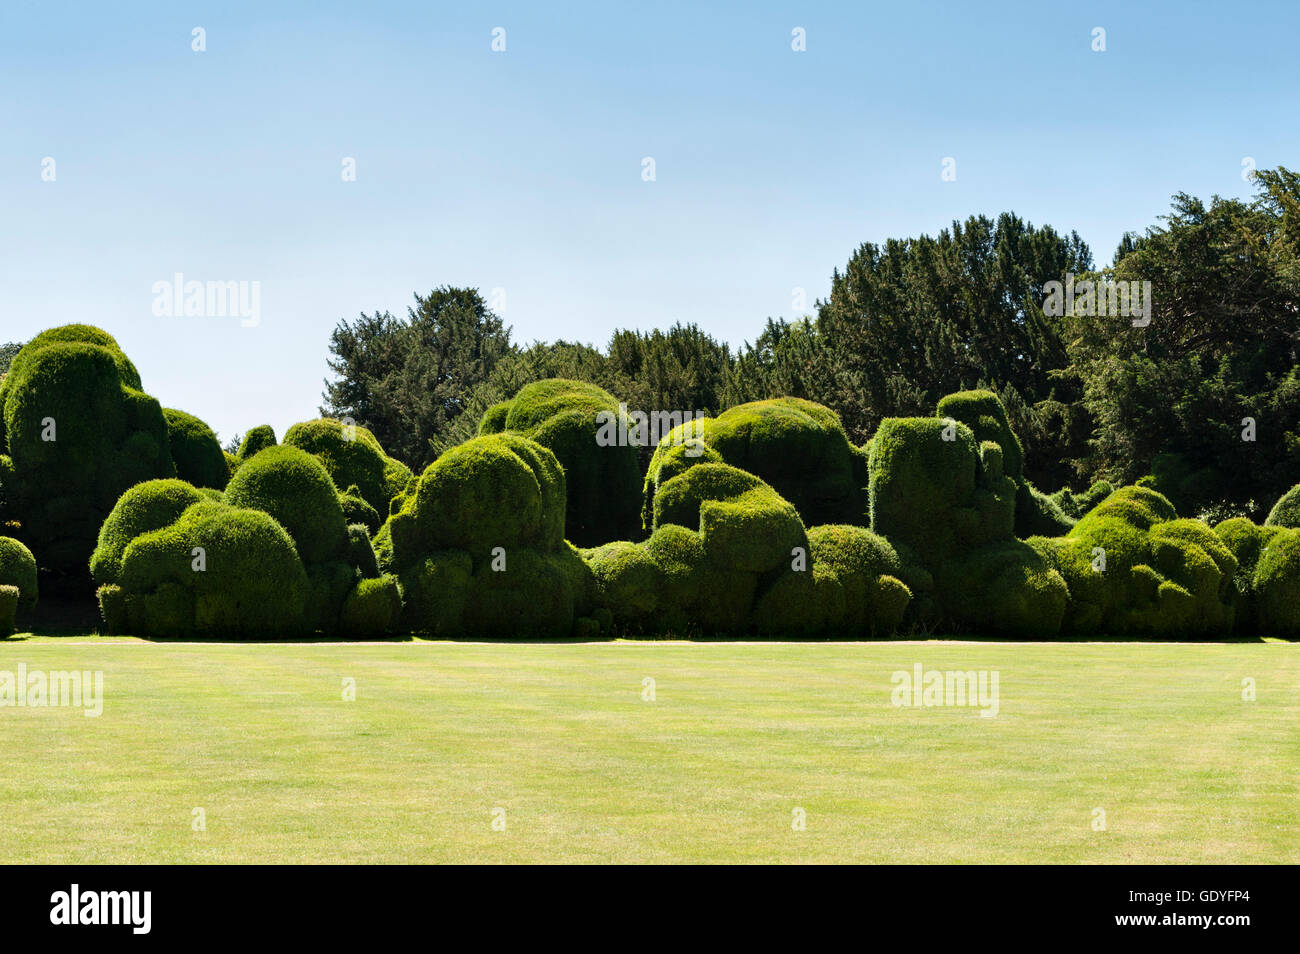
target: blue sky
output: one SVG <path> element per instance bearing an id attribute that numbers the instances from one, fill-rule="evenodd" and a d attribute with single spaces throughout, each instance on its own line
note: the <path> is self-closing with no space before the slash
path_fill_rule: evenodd
<path id="1" fill-rule="evenodd" d="M 957 217 L 1008 210 L 1083 236 L 1106 263 L 1123 231 L 1151 225 L 1174 193 L 1249 195 L 1241 161 L 1300 167 L 1299 78 L 1294 60 L 1300 3 L 1115 3 L 561 3 L 37 3 L 8 0 L 0 9 L 0 340 L 22 340 L 47 326 L 81 320 L 109 329 L 137 364 L 150 394 L 204 418 L 224 437 L 268 421 L 277 429 L 316 415 L 331 329 L 339 319 L 378 309 L 404 314 L 413 292 L 446 284 L 505 289 L 504 316 L 519 340 L 570 338 L 603 345 L 612 329 L 694 322 L 733 344 L 755 337 L 767 316 L 793 316 L 792 288 L 805 288 L 811 304 L 860 242 L 939 231 Z M 179 272 L 191 280 L 260 282 L 260 321 L 155 316 L 153 286 Z M 357 181 L 341 181 L 343 157 L 356 159 Z M 943 157 L 956 159 L 956 181 L 941 180 Z M 793 28 L 806 30 L 806 52 L 791 50 Z M 1106 29 L 1106 52 L 1090 49 L 1096 26 Z M 654 157 L 656 181 L 642 181 L 642 158 Z M 206 52 L 191 50 L 193 28 L 205 29 Z M 506 51 L 491 50 L 493 28 L 505 28 Z M 42 181 L 44 158 L 55 159 L 55 181 Z"/>

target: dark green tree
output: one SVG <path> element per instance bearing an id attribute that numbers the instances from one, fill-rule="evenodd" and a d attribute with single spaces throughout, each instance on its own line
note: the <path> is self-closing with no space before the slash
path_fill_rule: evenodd
<path id="1" fill-rule="evenodd" d="M 1018 431 L 1028 436 L 1036 430 L 1026 415 L 1049 413 L 1053 404 L 1075 400 L 1060 375 L 1068 361 L 1060 320 L 1043 314 L 1044 285 L 1092 267 L 1091 252 L 1075 232 L 1065 236 L 1005 212 L 994 221 L 984 216 L 972 217 L 932 236 L 861 245 L 843 269 L 834 271 L 830 298 L 818 303 L 817 327 L 827 368 L 817 376 L 831 381 L 822 400 L 839 412 L 854 442 L 865 441 L 883 417 L 929 413 L 943 394 L 984 386 L 1002 394 Z M 1048 484 L 1075 435 L 1059 433 L 1048 444 L 1027 446 L 1026 474 L 1036 482 Z"/>
<path id="2" fill-rule="evenodd" d="M 418 471 L 433 460 L 450 426 L 462 415 L 476 386 L 487 379 L 500 360 L 513 352 L 509 328 L 490 310 L 477 290 L 442 286 L 425 296 L 417 295 L 405 321 L 386 313 L 362 314 L 354 321 L 341 321 L 331 334 L 329 366 L 335 379 L 326 381 L 321 414 L 350 419 L 369 428 L 387 452 Z"/>
<path id="3" fill-rule="evenodd" d="M 1261 517 L 1300 474 L 1300 376 L 1300 176 L 1282 168 L 1257 173 L 1258 195 L 1251 201 L 1213 197 L 1209 203 L 1182 193 L 1173 196 L 1171 213 L 1126 246 L 1108 279 L 1151 282 L 1151 318 L 1144 328 L 1122 318 L 1075 315 L 1068 318 L 1070 356 L 1084 387 L 1084 402 L 1097 423 L 1085 467 L 1087 475 L 1130 481 L 1152 472 L 1157 486 L 1185 515 L 1238 513 Z"/>

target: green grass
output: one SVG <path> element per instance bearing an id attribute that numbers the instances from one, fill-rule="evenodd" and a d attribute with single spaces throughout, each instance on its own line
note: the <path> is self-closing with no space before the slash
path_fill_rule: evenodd
<path id="1" fill-rule="evenodd" d="M 0 842 L 10 863 L 236 862 L 893 862 L 1278 863 L 1300 859 L 1300 646 L 1295 644 L 679 643 L 509 644 L 505 643 L 231 644 L 36 637 L 0 642 L 0 669 L 102 669 L 106 708 L 97 720 L 71 708 L 0 709 L 5 770 L 0 777 Z M 928 668 L 1000 671 L 1000 714 L 986 719 L 970 708 L 895 708 L 889 675 L 919 662 Z M 1256 679 L 1258 700 L 1242 701 L 1242 678 Z M 343 678 L 356 679 L 357 700 L 342 701 Z M 656 680 L 656 702 L 640 698 L 645 677 Z M 1093 808 L 1105 809 L 1107 830 L 1093 831 Z M 206 832 L 191 830 L 196 806 L 206 813 Z M 505 831 L 492 829 L 492 809 L 505 808 Z M 806 810 L 806 831 L 791 829 L 796 807 Z"/>

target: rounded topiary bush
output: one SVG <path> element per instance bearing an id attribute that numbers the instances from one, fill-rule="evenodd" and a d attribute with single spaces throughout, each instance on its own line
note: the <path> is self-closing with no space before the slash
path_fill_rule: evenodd
<path id="1" fill-rule="evenodd" d="M 400 592 L 396 578 L 389 576 L 359 579 L 343 604 L 339 628 L 342 635 L 361 639 L 382 637 L 392 631 L 401 616 L 402 606 Z"/>
<path id="2" fill-rule="evenodd" d="M 16 587 L 18 594 L 16 605 L 26 609 L 34 607 L 38 599 L 38 588 L 37 565 L 32 552 L 23 544 L 16 539 L 0 536 L 0 585 Z"/>
<path id="3" fill-rule="evenodd" d="M 0 386 L 0 444 L 9 452 L 4 481 L 6 517 L 21 524 L 20 537 L 39 554 L 42 567 L 59 572 L 83 572 L 103 520 L 124 490 L 140 481 L 174 475 L 167 424 L 158 402 L 141 391 L 139 374 L 109 334 L 86 325 L 70 325 L 40 333 L 18 352 Z"/>
<path id="4" fill-rule="evenodd" d="M 959 422 L 949 424 L 942 420 L 923 418 L 886 418 L 872 438 L 869 474 L 871 529 L 896 544 L 903 543 L 913 550 L 927 568 L 941 566 L 962 551 L 979 524 L 979 515 L 973 508 L 979 453 L 972 429 Z"/>
<path id="5" fill-rule="evenodd" d="M 415 552 L 454 549 L 467 550 L 477 559 L 485 558 L 494 546 L 557 549 L 564 540 L 566 476 L 554 454 L 542 446 L 510 433 L 475 438 L 444 453 L 426 469 L 404 511 L 392 520 L 395 545 L 402 533 L 402 526 L 409 518 Z"/>
<path id="6" fill-rule="evenodd" d="M 171 478 L 143 482 L 129 489 L 121 496 L 101 527 L 96 548 L 92 554 L 89 565 L 92 576 L 100 583 L 118 583 L 120 576 L 122 555 L 132 540 L 145 533 L 163 528 L 174 522 L 189 507 L 206 498 L 198 489 L 182 480 Z"/>
<path id="7" fill-rule="evenodd" d="M 637 531 L 641 476 L 637 447 L 631 438 L 627 419 L 616 398 L 595 385 L 566 379 L 549 379 L 525 385 L 509 403 L 503 414 L 501 405 L 494 406 L 480 423 L 480 434 L 509 433 L 525 437 L 551 450 L 563 468 L 567 480 L 565 536 L 581 547 L 632 537 Z"/>
<path id="8" fill-rule="evenodd" d="M 1235 615 L 1233 582 L 1239 563 L 1220 537 L 1199 521 L 1178 519 L 1171 502 L 1147 486 L 1131 486 L 1118 489 L 1083 518 L 1062 538 L 1035 538 L 1029 541 L 1065 578 L 1070 594 L 1063 629 L 1073 635 L 1095 634 L 1173 638 L 1220 635 L 1232 630 Z"/>
<path id="9" fill-rule="evenodd" d="M 741 572 L 765 573 L 790 562 L 794 547 L 807 547 L 807 536 L 796 509 L 760 478 L 725 464 L 702 464 L 691 468 L 664 484 L 656 496 L 654 508 L 654 527 L 672 523 L 699 530 L 706 554 L 717 566 Z"/>
<path id="10" fill-rule="evenodd" d="M 346 523 L 350 525 L 359 524 L 363 526 L 372 534 L 376 533 L 382 524 L 380 515 L 359 493 L 354 485 L 339 495 L 339 502 L 343 512 Z"/>
<path id="11" fill-rule="evenodd" d="M 996 394 L 987 390 L 970 390 L 950 394 L 942 398 L 936 406 L 936 416 L 941 419 L 951 419 L 967 425 L 972 431 L 977 442 L 992 441 L 1001 446 L 1004 473 L 1014 479 L 1022 476 L 1024 459 L 1022 445 L 1012 429 L 1004 406 Z"/>
<path id="12" fill-rule="evenodd" d="M 431 635 L 507 637 L 568 635 L 577 617 L 586 615 L 590 598 L 590 571 L 564 538 L 565 474 L 553 452 L 536 443 L 509 432 L 478 437 L 443 453 L 422 475 L 375 537 L 375 548 L 381 569 L 398 575 L 405 600 L 404 626 Z"/>
<path id="13" fill-rule="evenodd" d="M 260 510 L 274 517 L 288 532 L 305 564 L 321 563 L 337 558 L 347 549 L 346 523 L 335 486 L 320 461 L 314 456 L 296 447 L 281 445 L 265 449 L 244 462 L 228 484 L 225 494 L 225 501 L 233 507 Z"/>
<path id="14" fill-rule="evenodd" d="M 616 542 L 582 552 L 595 584 L 595 601 L 599 609 L 609 613 L 616 631 L 658 630 L 680 634 L 707 633 L 742 635 L 755 629 L 793 636 L 808 635 L 816 625 L 805 613 L 792 612 L 794 592 L 811 580 L 807 535 L 793 506 L 757 477 L 720 462 L 693 466 L 663 484 L 655 498 L 652 535 L 644 543 Z M 807 600 L 796 603 L 807 612 Z"/>
<path id="15" fill-rule="evenodd" d="M 837 414 L 822 405 L 799 398 L 785 397 L 736 405 L 714 418 L 680 424 L 659 442 L 643 486 L 645 512 L 653 511 L 653 497 L 660 486 L 687 466 L 715 459 L 757 476 L 791 503 L 807 523 L 866 523 L 867 466 L 866 453 L 850 444 Z M 707 456 L 690 441 L 697 437 L 710 452 Z"/>
<path id="16" fill-rule="evenodd" d="M 246 432 L 242 439 L 236 458 L 240 462 L 252 457 L 262 450 L 277 444 L 275 432 L 270 425 L 259 425 Z"/>
<path id="17" fill-rule="evenodd" d="M 284 445 L 298 448 L 317 456 L 338 488 L 355 487 L 362 498 L 378 513 L 388 514 L 390 499 L 402 491 L 411 475 L 409 468 L 388 456 L 372 433 L 364 427 L 326 418 L 295 424 L 284 435 Z"/>
<path id="18" fill-rule="evenodd" d="M 988 544 L 949 564 L 940 574 L 936 591 L 948 615 L 977 632 L 1028 639 L 1051 639 L 1058 635 L 1068 603 L 1069 590 L 1065 579 L 1049 559 L 1031 545 L 1015 538 Z"/>
<path id="19" fill-rule="evenodd" d="M 170 452 L 179 478 L 197 487 L 208 487 L 220 490 L 224 488 L 229 480 L 230 470 L 225 454 L 215 434 L 208 425 L 196 417 L 176 409 L 163 409 L 168 428 Z"/>
<path id="20" fill-rule="evenodd" d="M 99 590 L 100 604 L 109 632 L 153 636 L 207 636 L 232 638 L 271 638 L 302 635 L 310 631 L 307 619 L 308 579 L 290 536 L 269 514 L 205 499 L 189 507 L 172 524 L 138 535 L 124 549 L 118 583 L 103 582 Z"/>
<path id="21" fill-rule="evenodd" d="M 902 565 L 893 547 L 885 539 L 864 528 L 852 525 L 824 525 L 808 530 L 810 562 L 804 572 L 786 572 L 759 599 L 753 612 L 758 630 L 775 635 L 819 635 L 831 638 L 856 638 L 888 635 L 900 625 L 912 594 L 898 577 Z"/>
<path id="22" fill-rule="evenodd" d="M 1259 635 L 1286 637 L 1300 637 L 1300 529 L 1278 527 L 1267 539 L 1265 546 L 1260 550 L 1253 581 L 1255 620 Z"/>
<path id="23" fill-rule="evenodd" d="M 1276 503 L 1265 520 L 1265 526 L 1272 526 L 1290 528 L 1300 527 L 1300 484 L 1297 484 L 1284 494 Z"/>
<path id="24" fill-rule="evenodd" d="M 0 638 L 6 638 L 14 633 L 16 626 L 16 614 L 20 599 L 20 592 L 17 586 L 0 584 Z"/>
<path id="25" fill-rule="evenodd" d="M 630 541 L 615 541 L 583 552 L 582 556 L 591 570 L 596 586 L 596 597 L 598 604 L 617 610 L 616 616 L 625 626 L 640 627 L 651 623 L 654 619 L 660 594 L 665 588 L 665 575 L 660 569 L 653 556 L 646 548 Z"/>

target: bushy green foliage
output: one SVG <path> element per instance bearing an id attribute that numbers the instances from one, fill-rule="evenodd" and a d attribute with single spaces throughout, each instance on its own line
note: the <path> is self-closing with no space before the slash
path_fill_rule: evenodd
<path id="1" fill-rule="evenodd" d="M 1026 480 L 1022 479 L 1017 486 L 1015 502 L 1015 520 L 1014 527 L 1016 536 L 1023 538 L 1034 536 L 1058 536 L 1067 533 L 1077 519 L 1067 515 L 1061 507 L 1055 495 L 1044 494 Z"/>
<path id="2" fill-rule="evenodd" d="M 1014 532 L 1018 537 L 1062 535 L 1069 530 L 1074 521 L 1063 512 L 1056 501 L 1033 486 L 1024 476 L 1024 455 L 1021 443 L 1012 428 L 1006 409 L 997 395 L 987 390 L 970 390 L 947 395 L 938 402 L 936 416 L 941 419 L 959 421 L 969 426 L 978 442 L 995 442 L 1001 451 L 1003 473 L 1016 484 Z"/>
<path id="3" fill-rule="evenodd" d="M 400 592 L 396 578 L 387 575 L 380 577 L 359 579 L 344 602 L 340 623 L 341 634 L 353 638 L 377 638 L 390 632 L 400 618 L 402 607 Z"/>
<path id="4" fill-rule="evenodd" d="M 1256 170 L 1254 198 L 1213 197 L 1208 202 L 1182 192 L 1174 196 L 1169 213 L 1139 236 L 1127 237 L 1110 274 L 1078 276 L 1150 283 L 1148 320 L 1139 327 L 1116 317 L 1077 314 L 1067 321 L 1067 354 L 1083 389 L 1082 402 L 1094 421 L 1089 449 L 1082 461 L 1084 475 L 1129 482 L 1150 474 L 1154 488 L 1168 497 L 1183 517 L 1209 512 L 1262 518 L 1269 505 L 1295 483 L 1300 464 L 1300 379 L 1295 350 L 1295 315 L 1300 293 L 1297 224 L 1300 220 L 1300 177 L 1288 169 Z M 1247 440 L 1247 416 L 1258 430 Z"/>
<path id="5" fill-rule="evenodd" d="M 259 425 L 245 433 L 236 456 L 240 462 L 248 459 L 267 447 L 276 446 L 277 440 L 273 428 L 269 425 Z"/>
<path id="6" fill-rule="evenodd" d="M 1029 541 L 1066 580 L 1070 595 L 1063 628 L 1070 635 L 1098 634 L 1168 638 L 1223 635 L 1231 631 L 1234 621 L 1234 580 L 1239 566 L 1230 548 L 1201 521 L 1178 518 L 1170 501 L 1147 487 L 1130 486 L 1119 489 L 1081 519 L 1064 538 L 1036 538 Z"/>
<path id="7" fill-rule="evenodd" d="M 482 435 L 498 433 L 506 429 L 506 423 L 512 403 L 511 401 L 503 401 L 492 405 L 485 411 L 478 424 L 478 434 Z"/>
<path id="8" fill-rule="evenodd" d="M 1068 488 L 1063 488 L 1049 495 L 1050 499 L 1068 520 L 1075 522 L 1117 489 L 1109 482 L 1102 479 L 1094 482 L 1087 490 L 1076 494 Z"/>
<path id="9" fill-rule="evenodd" d="M 281 445 L 265 449 L 246 461 L 231 479 L 225 493 L 226 502 L 234 507 L 260 510 L 271 515 L 291 536 L 304 563 L 309 565 L 326 562 L 339 557 L 346 548 L 346 524 L 335 487 L 324 467 L 316 457 L 296 447 Z"/>
<path id="10" fill-rule="evenodd" d="M 225 488 L 230 476 L 230 468 L 226 460 L 226 456 L 215 434 L 208 425 L 196 417 L 176 409 L 162 409 L 168 430 L 170 452 L 179 478 L 197 487 L 210 487 L 220 490 Z"/>
<path id="11" fill-rule="evenodd" d="M 388 457 L 372 433 L 364 427 L 332 419 L 319 419 L 293 425 L 285 434 L 283 444 L 299 448 L 317 457 L 338 488 L 356 488 L 362 498 L 378 513 L 387 514 L 391 498 L 401 492 L 411 476 L 410 470 L 400 462 Z"/>
<path id="12" fill-rule="evenodd" d="M 109 334 L 86 325 L 68 325 L 37 334 L 14 358 L 9 372 L 0 383 L 0 444 L 7 447 L 9 460 L 3 480 L 7 517 L 21 523 L 21 537 L 39 554 L 42 567 L 61 572 L 83 571 L 101 524 L 123 490 L 150 478 L 174 476 L 167 424 L 158 402 L 141 391 L 139 374 Z"/>
<path id="13" fill-rule="evenodd" d="M 990 482 L 980 499 L 984 513 L 976 505 L 977 472 L 980 466 L 980 452 L 971 429 L 963 423 L 924 418 L 892 418 L 884 420 L 872 440 L 869 473 L 871 529 L 896 544 L 902 543 L 915 552 L 924 566 L 932 569 L 943 565 L 961 552 L 989 539 L 990 530 L 1003 524 L 1009 535 L 1016 491 L 1008 478 L 998 473 L 994 455 L 990 455 Z"/>
<path id="14" fill-rule="evenodd" d="M 100 581 L 100 604 L 108 632 L 153 636 L 204 636 L 259 639 L 301 635 L 310 631 L 307 620 L 308 578 L 290 535 L 269 514 L 206 499 L 190 506 L 173 522 L 133 538 L 122 554 L 118 583 Z"/>
<path id="15" fill-rule="evenodd" d="M 1253 589 L 1255 620 L 1258 634 L 1294 638 L 1300 635 L 1300 530 L 1289 528 L 1278 528 L 1277 532 L 1271 535 L 1262 551 L 1254 574 Z"/>
<path id="16" fill-rule="evenodd" d="M 355 485 L 339 495 L 339 501 L 346 523 L 350 525 L 359 524 L 363 526 L 372 534 L 376 533 L 382 524 L 382 520 L 378 512 L 360 496 Z"/>
<path id="17" fill-rule="evenodd" d="M 350 524 L 347 529 L 348 535 L 348 548 L 346 561 L 361 578 L 374 578 L 381 575 L 376 554 L 367 527 L 362 524 Z"/>
<path id="18" fill-rule="evenodd" d="M 850 444 L 836 414 L 825 407 L 803 399 L 787 397 L 738 405 L 711 419 L 695 420 L 678 425 L 660 440 L 647 472 L 643 489 L 643 518 L 653 512 L 653 501 L 659 485 L 695 463 L 722 462 L 758 476 L 793 504 L 807 523 L 866 522 L 867 461 L 865 452 Z"/>
<path id="19" fill-rule="evenodd" d="M 1259 526 L 1245 518 L 1231 518 L 1215 526 L 1215 533 L 1236 559 L 1237 628 L 1242 634 L 1290 637 L 1300 636 L 1300 529 L 1271 525 Z"/>
<path id="20" fill-rule="evenodd" d="M 405 603 L 404 626 L 417 631 L 439 636 L 567 636 L 577 616 L 587 614 L 589 572 L 576 552 L 564 539 L 565 473 L 551 450 L 509 431 L 475 438 L 444 453 L 428 467 L 374 539 L 380 568 L 399 577 Z"/>
<path id="21" fill-rule="evenodd" d="M 1279 498 L 1265 520 L 1265 525 L 1290 528 L 1300 528 L 1300 483 Z"/>
<path id="22" fill-rule="evenodd" d="M 899 628 L 912 593 L 899 578 L 902 572 L 901 559 L 887 540 L 862 527 L 849 525 L 822 525 L 808 530 L 814 582 L 814 604 L 802 608 L 808 615 L 821 615 L 825 634 L 832 637 L 885 636 Z"/>
<path id="23" fill-rule="evenodd" d="M 11 635 L 15 630 L 16 614 L 20 598 L 20 592 L 18 587 L 12 585 L 0 584 L 0 638 L 5 638 Z"/>
<path id="24" fill-rule="evenodd" d="M 966 424 L 972 431 L 977 442 L 991 441 L 999 445 L 1002 453 L 1003 473 L 1014 479 L 1022 476 L 1024 459 L 1021 443 L 1012 429 L 1004 405 L 993 392 L 986 390 L 967 390 L 946 395 L 937 402 L 936 416 L 941 419 L 952 419 Z"/>
<path id="25" fill-rule="evenodd" d="M 758 477 L 726 464 L 703 464 L 691 468 L 664 484 L 654 500 L 654 528 L 673 523 L 699 529 L 707 557 L 716 564 L 741 572 L 767 573 L 790 561 L 793 547 L 807 548 L 807 537 L 798 511 Z"/>
<path id="26" fill-rule="evenodd" d="M 38 599 L 38 582 L 36 561 L 31 551 L 19 541 L 8 537 L 0 536 L 0 585 L 16 587 L 17 591 L 17 604 L 26 609 L 34 607 Z"/>
<path id="27" fill-rule="evenodd" d="M 182 480 L 170 478 L 142 482 L 127 490 L 119 499 L 101 527 L 96 548 L 91 556 L 89 567 L 92 575 L 100 584 L 119 583 L 122 557 L 129 543 L 142 534 L 163 528 L 176 521 L 186 509 L 204 499 L 199 490 Z"/>
<path id="28" fill-rule="evenodd" d="M 1004 539 L 987 544 L 944 566 L 939 573 L 937 593 L 948 617 L 978 632 L 994 635 L 1036 639 L 1051 639 L 1059 632 L 1069 596 L 1067 584 L 1059 571 L 1034 546 L 1017 539 Z"/>
<path id="29" fill-rule="evenodd" d="M 497 430 L 526 437 L 551 450 L 565 471 L 567 491 L 565 535 L 580 546 L 588 546 L 632 536 L 637 530 L 637 489 L 641 481 L 637 448 L 628 437 L 628 425 L 614 396 L 594 385 L 566 379 L 549 379 L 528 384 L 510 402 L 503 420 L 499 406 L 492 411 L 493 417 L 480 429 L 484 436 Z"/>
<path id="30" fill-rule="evenodd" d="M 401 562 L 403 547 L 414 554 L 450 549 L 467 550 L 477 559 L 486 559 L 493 547 L 522 547 L 546 550 L 558 549 L 563 541 L 566 476 L 554 454 L 540 445 L 511 433 L 476 438 L 445 453 L 424 472 L 414 493 L 401 512 L 390 519 L 397 558 Z M 403 545 L 410 522 L 409 544 Z"/>

